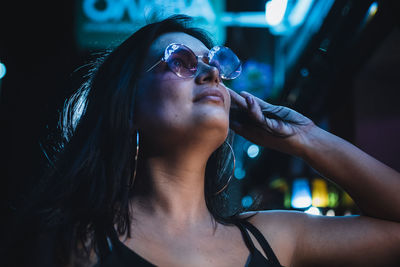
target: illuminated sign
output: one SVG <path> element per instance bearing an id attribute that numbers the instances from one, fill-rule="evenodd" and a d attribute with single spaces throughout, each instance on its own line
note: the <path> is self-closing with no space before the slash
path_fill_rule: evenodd
<path id="1" fill-rule="evenodd" d="M 223 11 L 225 7 L 225 1 L 213 0 L 142 0 L 77 0 L 76 33 L 76 37 L 79 47 L 85 49 L 108 48 L 116 46 L 138 29 L 148 23 L 163 19 L 174 14 L 185 14 L 195 18 L 195 26 L 202 28 L 210 32 L 216 43 L 223 44 L 225 40 L 225 28 L 217 19 Z"/>

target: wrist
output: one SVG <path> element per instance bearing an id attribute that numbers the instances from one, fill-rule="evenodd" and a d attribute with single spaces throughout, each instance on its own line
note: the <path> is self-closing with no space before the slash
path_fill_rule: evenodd
<path id="1" fill-rule="evenodd" d="M 317 152 L 321 153 L 327 148 L 323 144 L 330 134 L 314 124 L 308 128 L 300 138 L 299 144 L 296 150 L 296 156 L 297 156 L 307 161 Z"/>

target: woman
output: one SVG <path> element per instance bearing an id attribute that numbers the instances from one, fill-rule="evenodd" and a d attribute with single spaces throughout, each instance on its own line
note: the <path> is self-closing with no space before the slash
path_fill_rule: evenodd
<path id="1" fill-rule="evenodd" d="M 89 80 L 67 104 L 63 120 L 66 140 L 54 163 L 54 167 L 36 197 L 35 206 L 31 208 L 40 212 L 38 225 L 45 232 L 54 229 L 54 237 L 57 241 L 51 254 L 56 256 L 49 262 L 74 265 L 79 261 L 85 265 L 108 266 L 393 266 L 400 265 L 400 195 L 396 193 L 400 187 L 400 174 L 345 141 L 315 126 L 311 120 L 290 109 L 271 105 L 245 92 L 239 95 L 224 86 L 221 80 L 235 78 L 241 70 L 231 50 L 220 47 L 211 49 L 211 42 L 202 31 L 188 27 L 189 17 L 175 16 L 160 22 L 143 27 L 112 52 L 99 61 Z M 359 216 L 335 217 L 313 216 L 298 212 L 280 211 L 266 211 L 242 213 L 229 216 L 224 213 L 223 191 L 229 177 L 225 155 L 231 151 L 228 139 L 230 127 L 236 132 L 256 144 L 300 157 L 325 176 L 337 183 L 350 194 L 365 215 Z M 231 106 L 248 119 L 229 118 Z"/>

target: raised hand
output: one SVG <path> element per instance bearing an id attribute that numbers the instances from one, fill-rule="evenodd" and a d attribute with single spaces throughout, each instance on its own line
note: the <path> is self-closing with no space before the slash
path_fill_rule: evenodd
<path id="1" fill-rule="evenodd" d="M 302 145 L 307 139 L 307 134 L 315 125 L 311 120 L 297 112 L 287 107 L 272 105 L 246 92 L 241 92 L 240 95 L 229 89 L 231 97 L 231 107 L 230 126 L 235 132 L 256 144 L 263 146 L 272 148 L 282 152 L 296 155 L 300 154 Z"/>

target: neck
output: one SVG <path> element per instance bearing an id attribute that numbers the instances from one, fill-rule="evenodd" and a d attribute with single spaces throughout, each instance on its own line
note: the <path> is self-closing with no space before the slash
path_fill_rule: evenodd
<path id="1" fill-rule="evenodd" d="M 199 150 L 193 148 L 177 149 L 175 146 L 169 153 L 158 155 L 146 156 L 142 159 L 145 164 L 138 173 L 137 193 L 133 200 L 134 215 L 139 214 L 161 219 L 167 225 L 169 221 L 174 225 L 178 225 L 190 227 L 205 222 L 210 222 L 211 216 L 206 206 L 204 191 L 205 171 L 207 161 L 211 153 L 199 153 Z M 145 194 L 141 193 L 146 189 Z"/>

